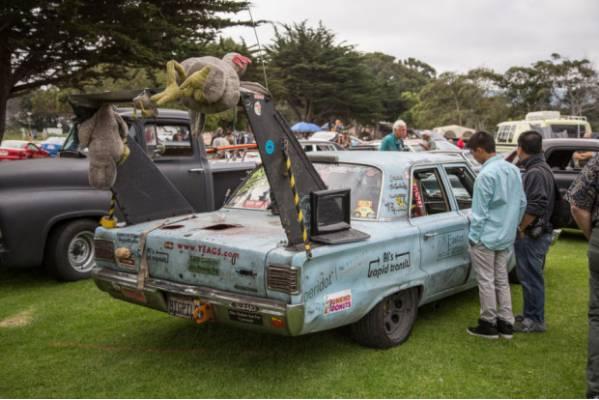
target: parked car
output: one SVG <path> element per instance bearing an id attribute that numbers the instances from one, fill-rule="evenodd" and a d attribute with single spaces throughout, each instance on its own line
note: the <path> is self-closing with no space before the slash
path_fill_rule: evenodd
<path id="1" fill-rule="evenodd" d="M 58 137 L 54 136 L 47 139 L 40 143 L 40 147 L 44 150 L 49 153 L 50 157 L 56 157 L 59 153 L 65 141 L 65 137 Z"/>
<path id="2" fill-rule="evenodd" d="M 299 142 L 306 153 L 307 152 L 312 152 L 333 151 L 344 151 L 345 149 L 341 146 L 336 143 L 325 140 L 300 140 Z"/>
<path id="3" fill-rule="evenodd" d="M 75 280 L 88 277 L 94 264 L 93 234 L 100 218 L 107 213 L 111 198 L 111 191 L 100 191 L 90 187 L 88 181 L 88 162 L 85 151 L 79 147 L 77 137 L 77 126 L 74 126 L 58 158 L 52 159 L 7 163 L 0 168 L 0 267 L 27 267 L 44 265 L 61 280 Z M 256 162 L 218 163 L 209 162 L 201 139 L 187 135 L 186 141 L 176 142 L 167 141 L 162 133 L 175 129 L 190 133 L 190 122 L 188 113 L 184 111 L 161 109 L 157 118 L 136 118 L 131 109 L 120 109 L 119 113 L 129 125 L 129 140 L 137 142 L 146 152 L 170 182 L 175 186 L 196 212 L 212 211 L 222 206 L 226 197 L 247 175 L 255 166 Z M 123 94 L 123 100 L 133 98 L 139 91 Z"/>
<path id="4" fill-rule="evenodd" d="M 422 139 L 404 139 L 404 143 L 410 152 L 421 152 L 426 151 L 425 145 Z M 349 150 L 363 150 L 378 151 L 382 140 L 378 139 L 376 140 L 368 141 L 356 146 L 352 146 Z"/>
<path id="5" fill-rule="evenodd" d="M 350 325 L 354 339 L 367 346 L 385 348 L 401 344 L 408 338 L 417 315 L 418 307 L 476 286 L 475 274 L 470 263 L 467 234 L 470 220 L 474 173 L 460 155 L 417 152 L 316 152 L 309 158 L 329 189 L 351 188 L 351 196 L 346 197 L 352 217 L 351 226 L 366 235 L 363 240 L 333 244 L 323 242 L 313 243 L 310 258 L 301 248 L 285 246 L 286 236 L 279 217 L 271 210 L 271 190 L 263 168 L 256 169 L 221 210 L 197 215 L 192 218 L 161 220 L 109 230 L 98 227 L 95 235 L 97 264 L 92 275 L 98 287 L 115 298 L 202 323 L 209 320 L 233 326 L 284 335 L 296 336 Z M 141 252 L 138 241 L 142 232 L 146 232 L 145 251 Z M 144 253 L 147 269 L 140 287 L 142 258 Z M 312 202 L 312 218 L 320 218 L 317 202 Z M 317 219 L 314 223 L 320 228 L 327 224 Z M 331 218 L 331 214 L 323 213 L 324 219 Z"/>
<path id="6" fill-rule="evenodd" d="M 49 153 L 42 149 L 32 142 L 20 140 L 4 140 L 0 145 L 0 160 L 18 160 L 44 158 L 50 157 Z"/>

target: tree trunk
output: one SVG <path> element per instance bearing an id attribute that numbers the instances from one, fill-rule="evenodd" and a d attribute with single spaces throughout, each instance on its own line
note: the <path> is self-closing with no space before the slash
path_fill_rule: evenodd
<path id="1" fill-rule="evenodd" d="M 7 104 L 13 84 L 12 80 L 10 58 L 10 52 L 8 51 L 4 42 L 0 42 L 0 145 L 3 140 L 6 126 L 6 122 Z"/>
<path id="2" fill-rule="evenodd" d="M 5 130 L 6 124 L 6 117 L 8 97 L 8 94 L 6 90 L 0 90 L 0 144 L 1 144 L 4 137 Z"/>

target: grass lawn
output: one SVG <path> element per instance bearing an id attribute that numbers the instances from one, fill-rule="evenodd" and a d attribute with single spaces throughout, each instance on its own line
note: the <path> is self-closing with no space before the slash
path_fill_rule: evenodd
<path id="1" fill-rule="evenodd" d="M 547 263 L 547 333 L 516 336 L 512 341 L 503 340 L 491 341 L 468 336 L 464 329 L 476 321 L 479 306 L 477 290 L 472 290 L 421 309 L 411 337 L 403 346 L 385 351 L 367 349 L 354 344 L 342 329 L 294 338 L 265 335 L 210 324 L 201 326 L 154 311 L 114 300 L 96 288 L 91 281 L 63 284 L 55 282 L 37 271 L 0 271 L 0 397 L 340 397 L 483 397 L 567 398 L 584 396 L 587 334 L 588 276 L 586 261 L 586 243 L 578 235 L 567 235 L 552 248 Z M 515 311 L 521 311 L 521 288 L 513 285 L 512 290 Z"/>

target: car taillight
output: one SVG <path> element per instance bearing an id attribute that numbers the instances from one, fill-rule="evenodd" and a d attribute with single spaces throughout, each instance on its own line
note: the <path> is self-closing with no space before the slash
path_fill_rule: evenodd
<path id="1" fill-rule="evenodd" d="M 267 285 L 269 289 L 290 294 L 295 294 L 299 293 L 299 269 L 291 266 L 271 266 L 273 265 L 267 267 Z"/>

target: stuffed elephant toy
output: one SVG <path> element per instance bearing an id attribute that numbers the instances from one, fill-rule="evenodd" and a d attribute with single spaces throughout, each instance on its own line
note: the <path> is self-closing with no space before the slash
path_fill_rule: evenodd
<path id="1" fill-rule="evenodd" d="M 106 104 L 101 106 L 93 116 L 83 122 L 79 125 L 78 134 L 79 142 L 81 148 L 88 147 L 89 171 L 88 176 L 90 185 L 95 188 L 102 190 L 108 190 L 114 185 L 117 175 L 117 165 L 123 161 L 128 156 L 128 148 L 124 141 L 127 135 L 128 129 L 127 125 L 120 115 L 116 113 L 111 105 Z"/>

